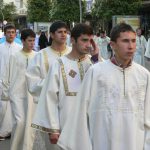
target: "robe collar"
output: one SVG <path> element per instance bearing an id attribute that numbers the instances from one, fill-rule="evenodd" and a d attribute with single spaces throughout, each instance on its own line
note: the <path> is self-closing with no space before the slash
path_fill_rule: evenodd
<path id="1" fill-rule="evenodd" d="M 69 54 L 65 56 L 67 57 L 67 58 L 71 60 L 81 62 L 87 59 L 88 58 L 89 58 L 88 54 L 84 55 L 86 56 L 82 58 L 75 58 L 71 57 Z"/>
<path id="2" fill-rule="evenodd" d="M 66 46 L 64 50 L 60 51 L 58 51 L 54 49 L 50 46 L 50 49 L 55 53 L 60 56 L 64 55 L 68 49 L 67 46 Z"/>
<path id="3" fill-rule="evenodd" d="M 25 57 L 30 58 L 28 57 L 33 57 L 34 53 L 33 49 L 31 52 L 27 52 L 23 51 L 23 50 L 22 48 L 21 52 Z"/>
<path id="4" fill-rule="evenodd" d="M 110 60 L 111 60 L 111 62 L 117 66 L 118 66 L 124 69 L 130 67 L 132 64 L 132 60 L 130 60 L 130 62 L 126 65 L 128 66 L 123 66 L 123 65 L 118 63 L 114 55 Z"/>
<path id="5" fill-rule="evenodd" d="M 15 44 L 14 40 L 12 43 L 10 43 L 6 41 L 5 40 L 5 45 L 10 47 L 11 46 Z"/>

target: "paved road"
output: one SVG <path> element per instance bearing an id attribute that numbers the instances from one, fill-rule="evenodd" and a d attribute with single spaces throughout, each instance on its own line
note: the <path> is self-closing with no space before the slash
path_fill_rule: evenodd
<path id="1" fill-rule="evenodd" d="M 6 140 L 4 141 L 0 141 L 0 150 L 10 150 L 10 140 Z M 150 61 L 145 61 L 146 67 L 150 72 Z"/>

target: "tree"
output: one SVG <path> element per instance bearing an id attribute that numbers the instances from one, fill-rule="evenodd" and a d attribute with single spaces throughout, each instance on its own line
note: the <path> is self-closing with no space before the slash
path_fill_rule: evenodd
<path id="1" fill-rule="evenodd" d="M 13 21 L 15 16 L 16 16 L 16 6 L 13 4 L 4 4 L 4 8 L 3 11 L 5 18 L 4 19 L 8 21 L 6 22 L 12 22 Z"/>
<path id="2" fill-rule="evenodd" d="M 12 22 L 16 14 L 16 6 L 13 4 L 6 4 L 1 1 L 0 2 L 1 7 L 0 10 L 0 21 L 8 20 L 6 21 L 8 22 Z"/>
<path id="3" fill-rule="evenodd" d="M 112 16 L 117 15 L 137 15 L 138 13 L 138 11 L 141 5 L 141 1 L 143 0 L 95 0 L 95 3 L 92 10 L 92 17 L 94 21 L 93 22 L 94 26 L 98 29 L 96 30 L 106 29 L 107 31 L 111 28 L 112 24 Z"/>
<path id="4" fill-rule="evenodd" d="M 139 9 L 141 5 L 141 1 L 143 0 L 96 0 L 94 6 L 92 10 L 92 14 L 94 18 L 98 19 L 102 19 L 106 21 L 110 21 L 113 15 L 137 15 Z"/>
<path id="5" fill-rule="evenodd" d="M 28 10 L 27 11 L 27 17 L 30 22 L 48 22 L 50 18 L 50 13 L 52 0 L 28 0 L 27 3 Z"/>
<path id="6" fill-rule="evenodd" d="M 80 13 L 79 0 L 54 0 L 52 4 L 52 7 L 50 11 L 50 20 L 62 20 L 68 23 L 69 25 L 72 22 L 79 22 L 80 20 Z M 82 1 L 82 11 L 84 14 L 85 10 L 86 2 L 84 1 Z"/>

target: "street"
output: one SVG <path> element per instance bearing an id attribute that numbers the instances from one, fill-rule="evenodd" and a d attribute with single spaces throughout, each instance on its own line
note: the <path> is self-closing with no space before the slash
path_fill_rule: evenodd
<path id="1" fill-rule="evenodd" d="M 4 141 L 0 141 L 0 150 L 10 150 L 10 139 L 8 139 Z M 148 62 L 149 61 L 145 61 L 146 67 L 150 72 L 150 61 Z"/>

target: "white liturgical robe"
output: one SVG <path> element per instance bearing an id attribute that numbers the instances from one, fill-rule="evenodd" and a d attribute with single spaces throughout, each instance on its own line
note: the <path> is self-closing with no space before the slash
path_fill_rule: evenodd
<path id="1" fill-rule="evenodd" d="M 34 58 L 32 62 L 28 67 L 26 75 L 27 83 L 28 83 L 28 87 L 29 91 L 34 98 L 34 102 L 37 103 L 38 103 L 39 96 L 40 96 L 43 85 L 49 69 L 52 65 L 55 60 L 61 56 L 67 54 L 71 51 L 71 48 L 69 47 L 65 47 L 67 48 L 63 51 L 59 52 L 55 50 L 50 47 L 47 47 L 39 52 Z M 51 144 L 50 143 L 48 139 L 48 135 L 44 133 L 42 133 L 36 132 L 36 136 L 34 144 L 33 149 L 53 150 L 57 150 L 58 148 L 59 147 Z"/>
<path id="2" fill-rule="evenodd" d="M 50 69 L 46 79 L 43 87 L 38 105 L 36 111 L 33 121 L 32 127 L 50 133 L 52 133 L 59 130 L 60 131 L 63 127 L 66 121 L 70 116 L 70 115 L 75 112 L 72 112 L 72 107 L 73 109 L 76 100 L 76 96 L 78 92 L 83 78 L 85 73 L 88 69 L 92 63 L 88 55 L 84 60 L 78 61 L 80 60 L 73 60 L 68 57 L 69 56 L 64 56 L 59 59 L 53 64 L 51 69 Z"/>
<path id="3" fill-rule="evenodd" d="M 31 127 L 31 121 L 33 113 L 34 106 L 33 100 L 30 94 L 29 94 L 26 82 L 26 78 L 25 75 L 27 67 L 28 66 L 35 55 L 36 52 L 32 51 L 29 53 L 27 53 L 22 50 L 10 56 L 10 58 L 9 73 L 5 73 L 10 75 L 9 76 L 8 78 L 4 78 L 2 83 L 4 88 L 4 95 L 10 99 L 13 117 L 13 125 L 11 137 L 11 150 L 27 150 L 32 149 L 32 146 L 34 138 L 34 134 Z"/>
<path id="4" fill-rule="evenodd" d="M 49 69 L 54 61 L 56 59 L 63 55 L 64 55 L 70 52 L 70 48 L 68 46 L 64 51 L 60 52 L 56 52 L 58 51 L 52 49 L 51 47 L 47 47 L 39 52 L 35 57 L 32 62 L 31 65 L 28 66 L 27 72 L 26 74 L 28 85 L 29 90 L 32 95 L 33 96 L 34 96 L 35 103 L 39 102 L 38 101 L 39 95 L 40 97 L 41 90 L 43 86 L 44 81 Z"/>
<path id="5" fill-rule="evenodd" d="M 136 51 L 134 57 L 134 61 L 139 64 L 143 66 L 145 66 L 144 56 L 147 44 L 147 42 L 144 36 L 142 34 L 139 38 L 139 36 L 136 36 Z"/>
<path id="6" fill-rule="evenodd" d="M 4 137 L 8 135 L 11 132 L 12 128 L 12 114 L 10 105 L 10 101 L 4 101 L 7 100 L 6 98 L 2 97 L 1 92 L 2 94 L 2 80 L 4 77 L 4 72 L 8 72 L 9 68 L 9 63 L 10 55 L 11 55 L 21 50 L 22 48 L 22 46 L 21 45 L 14 42 L 12 43 L 8 43 L 7 41 L 1 44 L 0 45 L 0 98 L 1 102 L 0 100 L 1 105 L 0 116 L 0 136 L 4 136 Z"/>
<path id="7" fill-rule="evenodd" d="M 72 110 L 74 114 L 72 116 L 65 125 L 64 129 L 60 135 L 58 144 L 65 150 L 150 150 L 150 84 L 150 73 L 146 69 L 139 65 L 133 62 L 128 68 L 123 69 L 115 65 L 109 60 L 94 65 L 89 69 L 84 78 L 81 90 L 78 94 L 75 107 L 76 108 Z"/>

